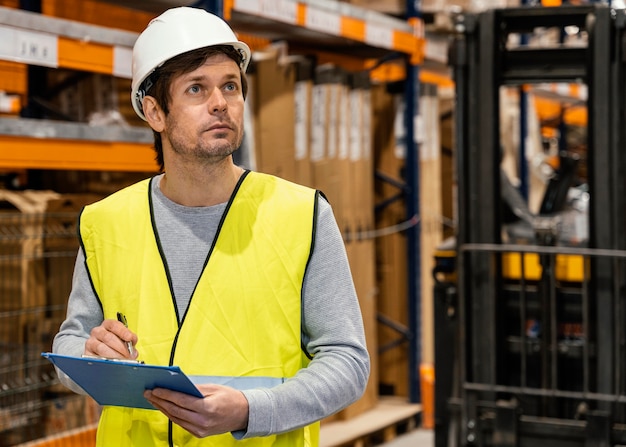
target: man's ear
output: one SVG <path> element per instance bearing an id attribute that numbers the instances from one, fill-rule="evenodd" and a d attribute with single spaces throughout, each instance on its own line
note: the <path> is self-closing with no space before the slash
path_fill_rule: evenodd
<path id="1" fill-rule="evenodd" d="M 156 101 L 154 97 L 145 96 L 142 103 L 144 116 L 146 117 L 147 121 L 152 129 L 157 132 L 162 132 L 164 128 L 165 120 L 164 114 L 162 110 Z"/>

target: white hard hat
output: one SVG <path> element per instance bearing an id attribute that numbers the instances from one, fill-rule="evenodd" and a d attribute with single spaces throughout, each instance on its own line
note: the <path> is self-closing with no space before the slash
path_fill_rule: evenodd
<path id="1" fill-rule="evenodd" d="M 145 119 L 142 108 L 142 101 L 146 91 L 139 91 L 142 84 L 154 70 L 173 57 L 193 50 L 216 45 L 230 45 L 240 52 L 242 56 L 241 68 L 244 73 L 250 60 L 250 49 L 246 44 L 238 40 L 231 28 L 223 19 L 202 9 L 187 7 L 176 7 L 166 11 L 151 21 L 135 42 L 132 59 L 132 82 L 131 101 L 134 109 L 141 119 Z"/>

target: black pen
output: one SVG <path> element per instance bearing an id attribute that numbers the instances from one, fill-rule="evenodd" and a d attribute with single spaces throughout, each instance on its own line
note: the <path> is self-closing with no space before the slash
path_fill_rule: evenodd
<path id="1" fill-rule="evenodd" d="M 117 312 L 117 317 L 118 321 L 124 324 L 124 326 L 128 328 L 127 320 L 126 319 L 125 315 L 120 312 Z M 134 356 L 134 352 L 132 342 L 128 341 L 126 342 L 130 356 L 132 357 Z"/>

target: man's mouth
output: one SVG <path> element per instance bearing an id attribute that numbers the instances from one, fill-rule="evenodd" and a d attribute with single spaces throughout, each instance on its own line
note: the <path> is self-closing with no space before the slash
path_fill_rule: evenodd
<path id="1" fill-rule="evenodd" d="M 231 130 L 231 128 L 228 124 L 222 123 L 218 124 L 215 124 L 211 126 L 206 130 L 210 131 L 222 131 Z"/>

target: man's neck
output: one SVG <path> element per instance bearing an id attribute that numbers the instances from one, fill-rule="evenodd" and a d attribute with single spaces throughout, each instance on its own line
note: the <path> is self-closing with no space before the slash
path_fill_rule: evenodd
<path id="1" fill-rule="evenodd" d="M 212 166 L 208 169 L 204 166 L 194 166 L 189 169 L 166 169 L 160 184 L 160 188 L 164 195 L 173 201 L 181 205 L 191 207 L 200 207 L 211 206 L 228 201 L 236 185 L 244 170 L 236 165 L 231 162 Z"/>

